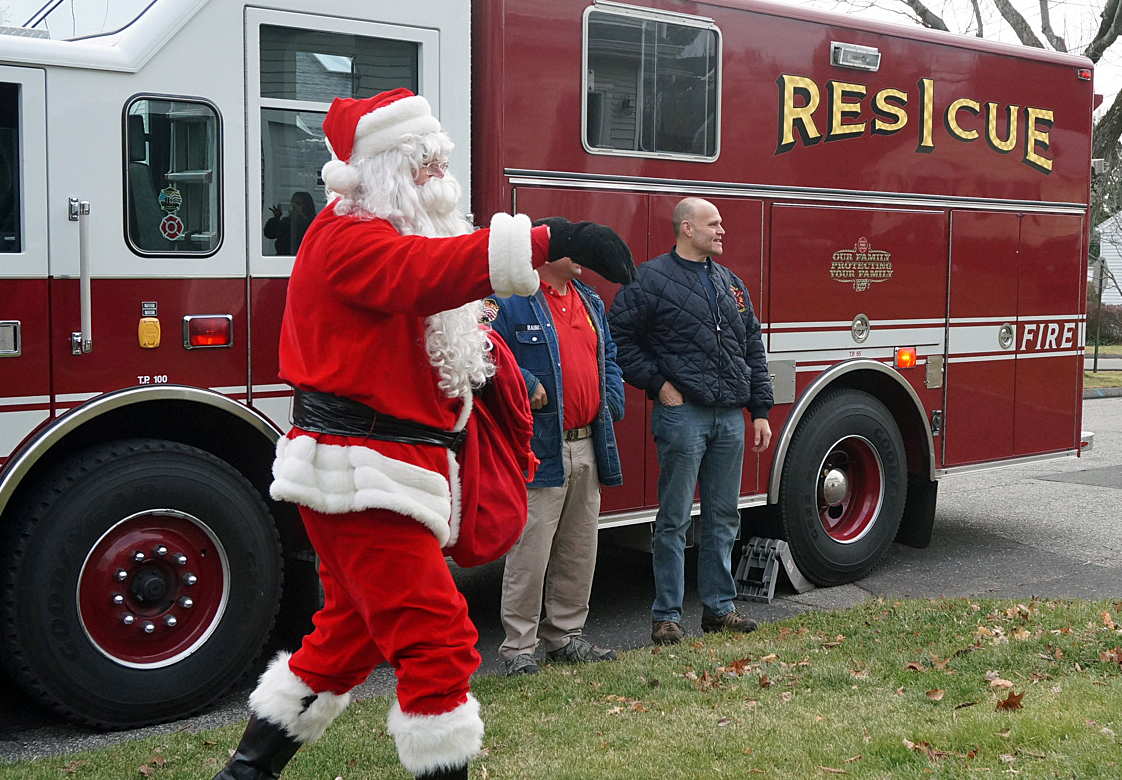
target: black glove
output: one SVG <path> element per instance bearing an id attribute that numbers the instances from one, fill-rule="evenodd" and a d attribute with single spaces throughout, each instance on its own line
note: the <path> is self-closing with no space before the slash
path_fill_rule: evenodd
<path id="1" fill-rule="evenodd" d="M 574 262 L 595 272 L 611 282 L 627 284 L 635 279 L 636 272 L 630 251 L 621 238 L 611 229 L 605 226 L 585 221 L 573 223 L 562 217 L 555 216 L 535 221 L 534 226 L 547 225 L 550 229 L 549 257 L 551 261 L 569 256 Z"/>

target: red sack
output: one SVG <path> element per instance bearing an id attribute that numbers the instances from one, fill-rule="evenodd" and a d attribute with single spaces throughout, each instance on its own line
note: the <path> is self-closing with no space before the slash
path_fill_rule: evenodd
<path id="1" fill-rule="evenodd" d="M 456 542 L 444 551 L 461 567 L 472 567 L 496 560 L 506 553 L 520 537 L 527 519 L 527 481 L 532 480 L 537 461 L 530 447 L 533 425 L 526 387 L 513 355 L 500 336 L 493 331 L 489 334 L 493 347 L 490 354 L 498 370 L 485 387 L 474 395 L 473 408 L 466 425 L 465 439 L 457 455 L 461 491 L 459 531 Z"/>

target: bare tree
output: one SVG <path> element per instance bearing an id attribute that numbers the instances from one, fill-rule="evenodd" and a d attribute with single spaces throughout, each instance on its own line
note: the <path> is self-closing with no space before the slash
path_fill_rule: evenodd
<path id="1" fill-rule="evenodd" d="M 1096 224 L 1106 217 L 1122 209 L 1122 163 L 1120 143 L 1122 136 L 1122 93 L 1120 91 L 1095 123 L 1092 144 L 1092 157 L 1105 159 L 1105 172 L 1097 177 L 1092 190 L 1092 224 Z M 963 32 L 983 36 L 983 7 L 991 7 L 1013 31 L 1024 45 L 1043 49 L 1049 48 L 1062 52 L 1071 51 L 1064 38 L 1056 34 L 1052 26 L 1049 0 L 1039 0 L 1041 40 L 1032 25 L 1010 0 L 963 0 L 970 2 L 971 21 Z M 922 0 L 838 0 L 837 5 L 853 9 L 874 7 L 902 14 L 913 22 L 928 28 L 946 31 L 950 29 L 942 16 L 926 6 Z M 1096 64 L 1103 55 L 1116 41 L 1122 31 L 1122 0 L 1105 0 L 1096 30 L 1091 40 L 1076 50 Z"/>

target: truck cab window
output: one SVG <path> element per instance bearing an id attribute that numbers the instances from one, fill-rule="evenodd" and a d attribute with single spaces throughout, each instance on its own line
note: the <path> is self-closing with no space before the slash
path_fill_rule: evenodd
<path id="1" fill-rule="evenodd" d="M 20 183 L 19 126 L 19 88 L 17 84 L 0 84 L 0 253 L 21 253 Z"/>
<path id="2" fill-rule="evenodd" d="M 398 87 L 419 91 L 419 43 L 270 25 L 262 25 L 260 35 L 262 178 L 262 253 L 267 256 L 294 256 L 313 217 L 327 203 L 319 171 L 330 156 L 324 141 L 322 122 L 331 101 L 336 97 L 365 97 Z"/>
<path id="3" fill-rule="evenodd" d="M 131 248 L 140 254 L 211 254 L 220 244 L 218 114 L 208 103 L 157 98 L 134 99 L 125 109 L 126 192 L 127 234 Z"/>
<path id="4" fill-rule="evenodd" d="M 683 156 L 713 160 L 718 154 L 718 136 L 720 41 L 719 31 L 704 19 L 692 25 L 676 17 L 673 21 L 589 9 L 585 18 L 584 144 L 588 150 L 648 156 Z"/>

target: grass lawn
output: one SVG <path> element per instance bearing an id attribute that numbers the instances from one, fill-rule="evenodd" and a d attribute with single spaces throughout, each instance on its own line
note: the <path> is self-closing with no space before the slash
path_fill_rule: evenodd
<path id="1" fill-rule="evenodd" d="M 540 675 L 516 678 L 489 676 L 473 681 L 487 727 L 482 753 L 471 763 L 472 780 L 510 779 L 605 780 L 644 778 L 890 778 L 974 778 L 1012 774 L 1020 778 L 1122 778 L 1122 602 L 1037 600 L 1022 602 L 955 599 L 910 601 L 875 600 L 841 612 L 813 612 L 762 626 L 753 635 L 708 635 L 679 645 L 622 652 L 619 661 L 580 666 L 546 666 Z M 0 765 L 0 780 L 121 780 L 149 777 L 159 780 L 210 780 L 242 732 L 237 725 L 207 732 L 184 731 L 125 743 L 97 752 Z M 384 729 L 389 697 L 355 702 L 320 742 L 301 751 L 281 777 L 285 780 L 409 780 Z"/>
<path id="2" fill-rule="evenodd" d="M 1122 371 L 1102 371 L 1096 372 L 1084 371 L 1084 388 L 1099 388 L 1122 387 Z"/>

